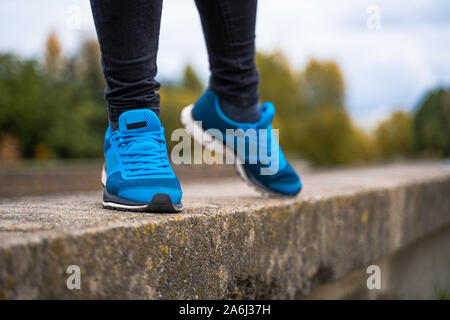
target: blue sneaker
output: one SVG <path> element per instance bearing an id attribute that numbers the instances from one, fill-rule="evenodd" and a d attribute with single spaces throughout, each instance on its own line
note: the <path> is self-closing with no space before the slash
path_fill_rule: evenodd
<path id="1" fill-rule="evenodd" d="M 184 108 L 181 115 L 181 121 L 190 135 L 198 142 L 206 146 L 219 137 L 223 143 L 227 153 L 231 152 L 234 156 L 234 163 L 238 173 L 244 181 L 264 195 L 275 196 L 295 196 L 300 192 L 302 185 L 300 178 L 285 158 L 272 129 L 271 125 L 275 112 L 273 104 L 269 102 L 264 103 L 260 108 L 260 119 L 254 123 L 243 123 L 234 121 L 225 115 L 220 108 L 218 95 L 210 88 L 195 104 Z M 212 132 L 217 132 L 217 129 L 221 133 L 220 137 Z M 238 130 L 230 134 L 230 129 Z M 238 146 L 244 145 L 245 149 Z M 240 134 L 238 129 L 242 129 Z M 251 130 L 255 134 L 251 135 Z"/>
<path id="2" fill-rule="evenodd" d="M 153 111 L 146 109 L 138 109 L 125 112 L 119 116 L 118 129 L 113 131 L 109 126 L 105 135 L 105 164 L 102 175 L 102 182 L 104 186 L 103 206 L 110 209 L 167 213 L 172 212 L 178 212 L 182 210 L 182 193 L 180 184 L 171 167 L 168 158 L 164 130 L 157 115 Z"/>

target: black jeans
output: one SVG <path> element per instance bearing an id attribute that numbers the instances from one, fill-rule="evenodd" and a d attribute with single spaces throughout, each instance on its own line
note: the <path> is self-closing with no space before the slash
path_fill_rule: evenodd
<path id="1" fill-rule="evenodd" d="M 107 85 L 105 96 L 108 103 L 109 117 L 114 123 L 123 111 L 139 108 L 150 108 L 159 115 L 160 101 L 157 91 L 161 86 L 155 79 L 157 68 L 156 62 L 158 46 L 162 5 L 162 0 L 90 0 L 102 55 L 102 64 Z M 255 63 L 255 31 L 257 0 L 195 0 L 200 15 L 208 52 L 211 75 L 209 85 L 221 98 L 239 107 L 246 108 L 256 104 L 258 100 L 258 75 Z"/>

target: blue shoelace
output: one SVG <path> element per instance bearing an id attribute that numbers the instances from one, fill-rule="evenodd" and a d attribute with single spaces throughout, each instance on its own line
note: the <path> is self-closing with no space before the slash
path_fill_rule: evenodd
<path id="1" fill-rule="evenodd" d="M 158 132 L 128 133 L 122 133 L 118 131 L 112 139 L 118 143 L 119 151 L 118 155 L 122 158 L 122 162 L 125 166 L 124 171 L 127 171 L 129 177 L 143 176 L 148 175 L 164 175 L 171 174 L 172 172 L 168 159 L 164 135 L 164 131 L 162 130 Z M 133 145 L 144 143 L 146 142 L 151 143 L 153 148 L 149 150 L 129 150 Z"/>

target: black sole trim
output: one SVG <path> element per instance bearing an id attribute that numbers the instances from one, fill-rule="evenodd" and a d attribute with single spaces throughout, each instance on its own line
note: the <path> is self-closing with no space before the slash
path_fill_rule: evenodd
<path id="1" fill-rule="evenodd" d="M 266 187 L 260 183 L 249 174 L 248 169 L 244 166 L 242 166 L 245 175 L 247 180 L 243 179 L 242 180 L 247 183 L 247 181 L 256 189 L 260 189 L 256 191 L 258 191 L 263 192 L 272 198 L 294 198 L 301 192 L 302 188 L 295 194 L 294 195 L 290 194 L 280 193 L 270 189 Z M 242 178 L 238 171 L 237 174 Z M 237 157 L 236 153 L 235 156 Z"/>
<path id="2" fill-rule="evenodd" d="M 182 203 L 178 204 L 173 204 L 171 200 L 169 195 L 164 193 L 159 193 L 154 195 L 150 203 L 136 202 L 125 199 L 111 194 L 105 189 L 103 196 L 103 207 L 110 209 L 122 211 L 144 212 L 159 213 L 177 213 L 182 211 L 183 207 Z"/>

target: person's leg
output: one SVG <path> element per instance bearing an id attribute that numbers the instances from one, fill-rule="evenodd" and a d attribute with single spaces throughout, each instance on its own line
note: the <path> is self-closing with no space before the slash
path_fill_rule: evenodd
<path id="1" fill-rule="evenodd" d="M 107 84 L 105 95 L 108 105 L 108 113 L 110 124 L 105 135 L 104 153 L 105 157 L 105 165 L 102 174 L 102 182 L 104 186 L 103 206 L 110 209 L 157 212 L 179 212 L 182 208 L 182 192 L 180 184 L 171 167 L 168 156 L 164 132 L 159 119 L 159 96 L 156 92 L 160 86 L 154 78 L 157 71 L 156 62 L 162 5 L 162 0 L 90 0 L 102 54 L 103 69 Z"/>
<path id="2" fill-rule="evenodd" d="M 162 0 L 91 0 L 91 5 L 102 56 L 103 70 L 107 85 L 105 95 L 108 105 L 108 115 L 112 126 L 116 129 L 118 119 L 121 113 L 128 110 L 142 108 L 148 108 L 154 111 L 159 115 L 159 96 L 156 92 L 161 86 L 155 79 L 157 68 L 156 62 L 158 47 L 162 6 Z"/>
<path id="3" fill-rule="evenodd" d="M 258 81 L 258 74 L 255 63 L 255 28 L 257 4 L 257 0 L 195 0 L 200 16 L 208 51 L 211 74 L 210 81 L 210 87 L 218 94 L 223 112 L 236 121 L 253 122 L 259 120 Z"/>
<path id="4" fill-rule="evenodd" d="M 198 100 L 195 104 L 185 107 L 181 114 L 181 122 L 196 141 L 210 147 L 211 136 L 209 130 L 219 133 L 225 148 L 233 157 L 237 171 L 244 181 L 264 194 L 279 196 L 296 196 L 300 191 L 302 186 L 300 178 L 284 157 L 271 124 L 275 113 L 275 108 L 272 103 L 268 102 L 258 107 L 258 75 L 255 64 L 255 38 L 256 0 L 195 0 L 200 13 L 207 45 L 211 70 L 210 87 Z"/>

